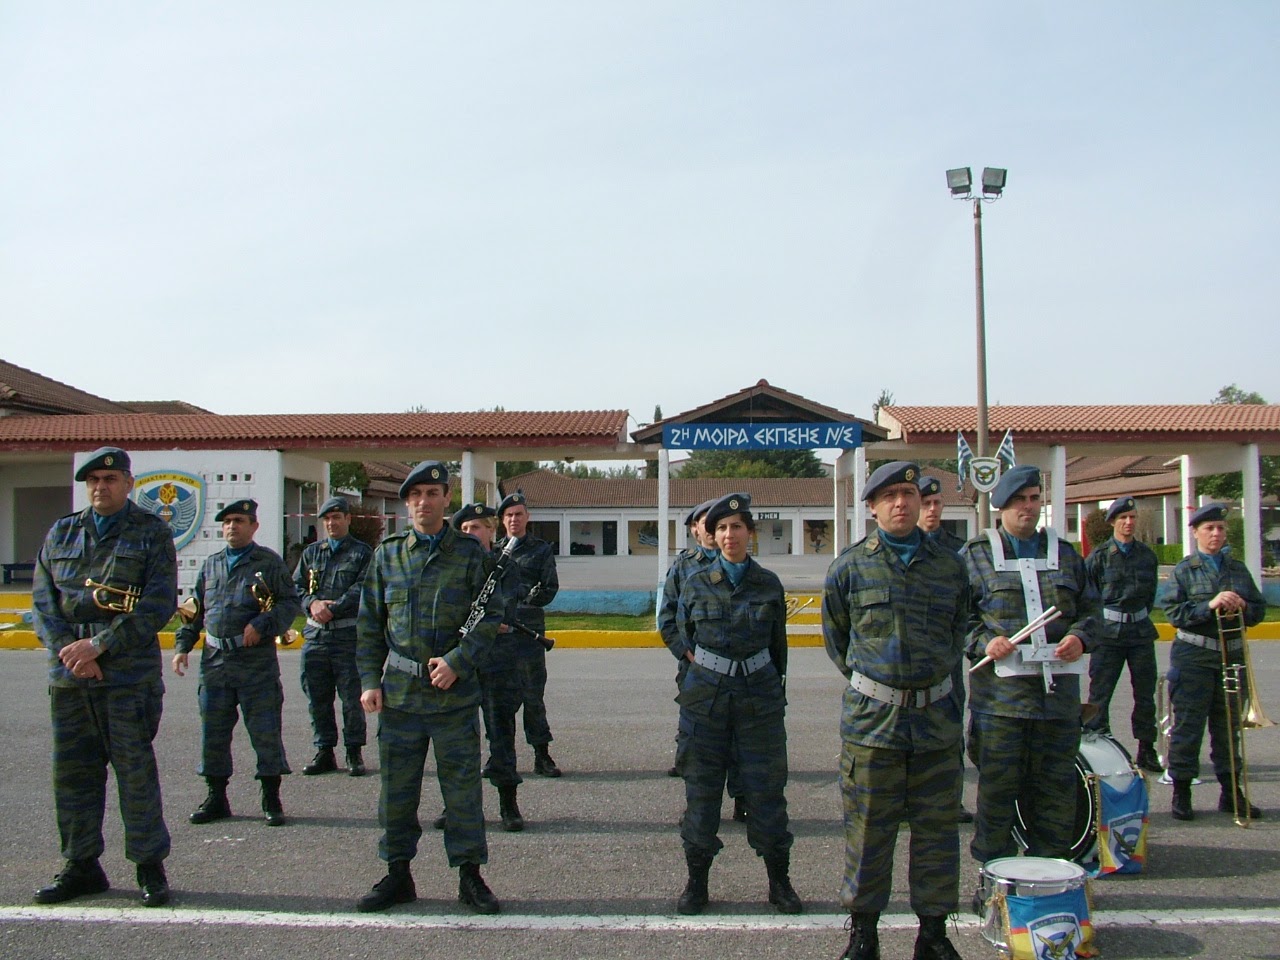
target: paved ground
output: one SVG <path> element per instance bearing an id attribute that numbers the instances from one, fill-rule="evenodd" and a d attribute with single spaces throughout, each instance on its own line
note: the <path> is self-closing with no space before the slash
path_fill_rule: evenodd
<path id="1" fill-rule="evenodd" d="M 194 678 L 169 677 L 166 713 L 158 743 L 166 808 L 175 842 L 169 870 L 176 892 L 172 909 L 138 908 L 131 869 L 122 858 L 119 824 L 111 801 L 104 864 L 116 885 L 110 893 L 55 908 L 34 908 L 29 897 L 59 866 L 50 800 L 48 710 L 40 651 L 0 651 L 0 727 L 6 748 L 0 755 L 0 958 L 290 958 L 439 956 L 513 958 L 782 958 L 839 956 L 846 940 L 836 902 L 843 853 L 835 775 L 840 679 L 820 649 L 796 650 L 789 682 L 790 806 L 796 839 L 792 877 L 809 910 L 799 918 L 779 918 L 765 902 L 765 873 L 735 823 L 721 829 L 727 847 L 712 872 L 712 909 L 701 919 L 673 914 L 684 875 L 676 824 L 682 805 L 681 783 L 666 777 L 675 715 L 671 659 L 663 650 L 557 650 L 552 654 L 549 705 L 563 780 L 529 778 L 520 795 L 530 826 L 524 834 L 490 833 L 491 862 L 485 873 L 505 909 L 497 918 L 474 918 L 456 908 L 456 876 L 446 870 L 439 836 L 428 830 L 414 868 L 421 900 L 383 915 L 357 915 L 353 903 L 383 872 L 375 854 L 377 777 L 289 777 L 283 790 L 291 825 L 269 830 L 259 819 L 247 743 L 238 730 L 232 798 L 236 819 L 198 829 L 185 821 L 204 793 L 193 771 L 198 739 Z M 1196 791 L 1197 821 L 1175 826 L 1168 814 L 1168 788 L 1153 785 L 1149 870 L 1139 876 L 1095 883 L 1095 916 L 1104 957 L 1280 958 L 1280 729 L 1248 735 L 1255 798 L 1272 816 L 1246 832 L 1215 812 L 1217 786 Z M 287 746 L 296 771 L 312 754 L 295 653 L 285 653 Z M 904 834 L 885 937 L 885 958 L 909 956 L 914 932 L 904 885 Z M 1267 710 L 1280 712 L 1280 644 L 1254 645 Z M 955 941 L 965 958 L 995 957 L 967 913 L 960 916 Z M 433 786 L 425 797 L 423 815 L 435 815 L 439 800 Z M 1115 726 L 1126 732 L 1127 700 L 1119 698 Z M 962 893 L 966 901 L 975 871 L 966 858 Z M 487 814 L 496 819 L 496 796 L 486 787 Z M 521 764 L 528 769 L 531 754 L 521 746 Z"/>

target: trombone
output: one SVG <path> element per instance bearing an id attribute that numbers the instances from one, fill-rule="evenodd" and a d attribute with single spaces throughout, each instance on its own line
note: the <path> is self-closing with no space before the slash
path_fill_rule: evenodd
<path id="1" fill-rule="evenodd" d="M 141 595 L 141 588 L 131 585 L 123 589 L 96 582 L 90 578 L 85 580 L 85 587 L 92 590 L 92 600 L 97 608 L 114 613 L 132 613 Z"/>
<path id="2" fill-rule="evenodd" d="M 1249 787 L 1245 731 L 1275 726 L 1275 722 L 1265 715 L 1256 689 L 1249 648 L 1242 615 L 1237 611 L 1229 613 L 1215 610 L 1222 663 L 1222 683 L 1226 725 L 1231 741 L 1229 752 L 1229 764 L 1233 788 L 1232 793 L 1233 819 L 1237 826 L 1248 828 L 1251 824 L 1250 809 L 1252 805 Z M 1230 662 L 1229 646 L 1238 640 L 1241 650 L 1241 659 L 1239 663 Z M 1235 741 L 1237 734 L 1236 721 L 1239 717 L 1239 765 L 1236 758 Z M 1244 802 L 1244 810 L 1239 809 L 1241 798 Z"/>

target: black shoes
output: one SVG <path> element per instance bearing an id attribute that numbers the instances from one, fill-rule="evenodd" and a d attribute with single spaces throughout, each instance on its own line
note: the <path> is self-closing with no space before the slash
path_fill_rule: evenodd
<path id="1" fill-rule="evenodd" d="M 361 777 L 365 775 L 367 771 L 362 755 L 362 748 L 358 746 L 346 748 L 346 755 L 348 766 L 348 773 L 350 777 Z"/>
<path id="2" fill-rule="evenodd" d="M 521 832 L 524 828 L 524 820 L 517 802 L 517 785 L 512 785 L 498 787 L 500 803 L 500 817 L 502 829 L 507 832 Z"/>
<path id="3" fill-rule="evenodd" d="M 789 880 L 789 861 L 783 858 L 766 861 L 769 883 L 769 893 L 768 900 L 783 914 L 800 914 L 804 906 Z"/>
<path id="4" fill-rule="evenodd" d="M 37 890 L 34 895 L 34 902 L 41 904 L 56 904 L 79 897 L 104 892 L 109 889 L 109 882 L 97 859 L 70 860 L 66 861 L 63 870 L 57 875 L 52 883 Z"/>
<path id="5" fill-rule="evenodd" d="M 1174 820 L 1189 821 L 1194 819 L 1194 812 L 1192 807 L 1191 790 L 1191 781 L 1174 780 L 1173 785 L 1173 793 L 1171 811 Z"/>
<path id="6" fill-rule="evenodd" d="M 548 744 L 534 746 L 535 753 L 534 772 L 541 776 L 552 778 L 562 777 L 562 773 L 549 754 Z"/>
<path id="7" fill-rule="evenodd" d="M 1229 786 L 1224 786 L 1218 804 L 1218 811 L 1229 813 L 1243 817 L 1247 814 L 1248 819 L 1259 819 L 1264 816 L 1263 811 L 1259 808 L 1247 802 L 1242 791 L 1236 789 L 1233 803 L 1232 791 Z"/>
<path id="8" fill-rule="evenodd" d="M 280 797 L 281 776 L 265 776 L 260 778 L 261 785 L 262 807 L 267 825 L 272 827 L 284 825 L 287 821 L 283 809 Z"/>
<path id="9" fill-rule="evenodd" d="M 303 774 L 307 776 L 319 775 L 335 771 L 338 769 L 333 748 L 321 748 L 316 754 L 312 761 L 303 768 Z"/>
<path id="10" fill-rule="evenodd" d="M 927 917 L 921 915 L 919 933 L 914 947 L 913 960 L 963 960 L 946 936 L 945 916 Z"/>
<path id="11" fill-rule="evenodd" d="M 685 888 L 678 900 L 677 907 L 678 912 L 683 915 L 696 915 L 701 913 L 709 903 L 708 882 L 712 858 L 696 854 L 687 853 L 688 880 Z"/>
<path id="12" fill-rule="evenodd" d="M 735 797 L 733 805 L 732 820 L 736 822 L 744 823 L 747 821 L 748 815 L 745 799 L 741 797 Z"/>
<path id="13" fill-rule="evenodd" d="M 393 905 L 416 901 L 416 891 L 408 860 L 389 862 L 387 875 L 375 884 L 371 891 L 358 901 L 357 908 L 360 912 L 371 912 L 384 910 Z"/>
<path id="14" fill-rule="evenodd" d="M 1153 744 L 1149 741 L 1139 741 L 1135 764 L 1143 771 L 1158 775 L 1164 773 L 1164 768 L 1161 764 Z"/>
<path id="15" fill-rule="evenodd" d="M 147 907 L 158 907 L 167 904 L 170 899 L 170 892 L 165 871 L 161 861 L 138 864 L 136 871 L 137 881 L 142 893 L 142 904 Z"/>
<path id="16" fill-rule="evenodd" d="M 458 898 L 461 903 L 470 907 L 480 914 L 497 914 L 500 909 L 499 903 L 483 879 L 477 864 L 463 864 L 459 871 L 459 889 Z"/>
<path id="17" fill-rule="evenodd" d="M 958 823 L 965 824 L 972 824 L 974 821 L 974 815 L 961 804 L 958 815 Z"/>
<path id="18" fill-rule="evenodd" d="M 442 811 L 440 815 L 433 820 L 432 825 L 435 830 L 444 830 L 447 818 L 446 811 Z"/>
<path id="19" fill-rule="evenodd" d="M 199 808 L 189 816 L 189 821 L 193 824 L 205 824 L 229 818 L 232 814 L 226 792 L 229 780 L 227 777 L 205 777 L 208 784 L 208 795 Z"/>
<path id="20" fill-rule="evenodd" d="M 839 960 L 880 960 L 880 953 L 877 926 L 879 918 L 879 913 L 852 913 L 850 920 L 851 933 L 849 943 Z"/>

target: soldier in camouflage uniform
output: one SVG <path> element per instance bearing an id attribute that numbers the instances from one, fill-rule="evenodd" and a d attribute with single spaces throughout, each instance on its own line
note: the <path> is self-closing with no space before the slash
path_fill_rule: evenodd
<path id="1" fill-rule="evenodd" d="M 963 539 L 953 534 L 942 525 L 944 502 L 939 479 L 921 473 L 918 483 L 921 493 L 921 508 L 918 526 L 924 536 L 946 549 L 958 554 L 965 543 Z M 963 722 L 966 701 L 967 661 L 962 657 L 957 663 L 953 679 L 953 693 Z M 962 775 L 959 784 L 961 798 L 958 816 L 960 823 L 973 823 L 973 815 L 963 806 L 963 773 L 964 747 L 962 738 L 960 747 Z"/>
<path id="2" fill-rule="evenodd" d="M 990 664 L 970 675 L 969 755 L 979 772 L 978 800 L 971 854 L 980 863 L 1018 853 L 1012 831 L 1017 801 L 1029 815 L 1028 855 L 1069 858 L 1075 813 L 1076 781 L 1075 761 L 1079 750 L 1081 714 L 1079 678 L 1072 674 L 1056 674 L 1053 692 L 1047 692 L 1041 675 L 998 676 Z M 1000 661 L 1017 649 L 1007 639 L 1030 621 L 1023 582 L 1012 558 L 1035 560 L 1035 576 L 1045 609 L 1056 604 L 1062 616 L 1045 627 L 1046 640 L 1062 663 L 1074 663 L 1095 645 L 1099 599 L 1074 548 L 1048 528 L 1036 530 L 1041 508 L 1041 480 L 1038 468 L 1020 465 L 1005 472 L 991 494 L 991 505 L 1000 511 L 1002 529 L 969 541 L 961 551 L 973 593 L 966 655 L 975 662 L 987 656 Z M 991 537 L 1001 550 L 998 563 Z"/>
<path id="3" fill-rule="evenodd" d="M 502 499 L 497 510 L 497 518 L 507 535 L 495 544 L 499 551 L 506 547 L 506 539 L 514 537 L 519 541 L 511 557 L 519 571 L 522 595 L 515 611 L 515 619 L 540 634 L 545 633 L 545 608 L 555 597 L 559 588 L 555 556 L 550 544 L 527 533 L 529 515 L 526 499 L 522 492 L 518 491 Z M 515 641 L 522 688 L 523 724 L 527 743 L 535 749 L 534 771 L 539 775 L 554 778 L 562 775 L 548 751 L 553 739 L 547 718 L 545 691 L 547 680 L 546 649 L 539 641 L 521 633 Z"/>
<path id="4" fill-rule="evenodd" d="M 1133 497 L 1123 497 L 1113 502 L 1105 515 L 1115 535 L 1091 551 L 1085 562 L 1087 576 L 1100 595 L 1103 607 L 1099 643 L 1090 656 L 1088 701 L 1099 711 L 1084 725 L 1086 730 L 1110 733 L 1109 705 L 1121 673 L 1128 664 L 1134 702 L 1130 728 L 1139 745 L 1135 761 L 1140 768 L 1156 774 L 1164 773 L 1154 747 L 1157 734 L 1155 699 L 1157 668 L 1154 643 L 1159 635 L 1150 619 L 1158 585 L 1158 560 L 1152 548 L 1134 538 L 1137 505 Z"/>
<path id="5" fill-rule="evenodd" d="M 317 754 L 303 769 L 304 775 L 317 775 L 337 770 L 335 752 L 338 736 L 334 707 L 335 692 L 342 702 L 343 732 L 349 776 L 363 776 L 366 771 L 361 749 L 366 743 L 366 719 L 360 702 L 361 686 L 355 660 L 356 622 L 361 586 L 373 550 L 364 542 L 350 535 L 351 511 L 347 499 L 333 496 L 322 505 L 318 516 L 326 532 L 326 539 L 308 546 L 304 551 L 293 580 L 307 618 L 301 657 L 301 680 L 303 692 L 307 696 Z"/>
<path id="6" fill-rule="evenodd" d="M 799 913 L 803 907 L 788 878 L 791 842 L 784 791 L 788 777 L 783 680 L 787 655 L 785 598 L 779 579 L 748 556 L 747 549 L 754 526 L 749 495 L 737 493 L 715 502 L 703 520 L 714 533 L 720 557 L 690 573 L 679 592 L 678 635 L 667 646 L 690 663 L 679 697 L 681 727 L 689 741 L 684 778 L 687 804 L 681 828 L 689 879 L 677 905 L 682 914 L 698 914 L 708 905 L 708 875 L 714 857 L 723 845 L 717 836 L 721 817 L 721 801 L 731 755 L 737 760 L 748 809 L 747 842 L 765 861 L 769 879 L 769 899 L 782 913 Z"/>
<path id="7" fill-rule="evenodd" d="M 968 581 L 957 555 L 917 529 L 921 501 L 920 470 L 915 463 L 900 461 L 883 465 L 869 477 L 864 496 L 877 524 L 877 531 L 840 553 L 827 573 L 822 610 L 826 651 L 847 679 L 841 723 L 842 742 L 841 777 L 846 843 L 846 861 L 841 903 L 852 915 L 852 934 L 843 960 L 879 960 L 877 920 L 890 901 L 893 857 L 900 822 L 910 824 L 909 898 L 920 925 L 914 960 L 958 960 L 959 956 L 945 935 L 945 917 L 957 909 L 959 880 L 958 800 L 961 769 L 962 715 L 952 689 L 956 667 L 962 660 L 968 615 Z"/>
<path id="8" fill-rule="evenodd" d="M 182 677 L 201 631 L 205 632 L 198 694 L 202 725 L 202 755 L 197 771 L 209 785 L 205 801 L 188 819 L 194 824 L 212 823 L 232 815 L 226 791 L 233 771 L 231 746 L 238 708 L 256 755 L 256 778 L 260 781 L 262 809 L 269 827 L 286 823 L 280 795 L 281 777 L 290 773 L 282 738 L 283 695 L 275 638 L 284 634 L 301 612 L 300 600 L 280 555 L 253 542 L 258 526 L 256 500 L 232 501 L 216 514 L 227 547 L 205 560 L 193 589 L 197 614 L 177 630 L 172 669 Z"/>
<path id="9" fill-rule="evenodd" d="M 388 863 L 388 872 L 358 904 L 359 911 L 374 911 L 417 899 L 410 867 L 422 832 L 418 816 L 425 763 L 433 742 L 438 779 L 447 812 L 444 842 L 450 866 L 459 868 L 459 900 L 481 913 L 498 913 L 499 905 L 478 870 L 487 860 L 481 793 L 479 713 L 481 694 L 478 671 L 490 654 L 502 612 L 502 596 L 496 587 L 483 605 L 478 605 L 487 581 L 488 555 L 476 539 L 455 532 L 445 521 L 449 500 L 448 472 L 440 462 L 426 461 L 417 465 L 400 487 L 412 526 L 385 539 L 376 550 L 363 586 L 359 615 L 357 655 L 365 711 L 380 714 L 379 749 L 381 779 L 379 856 Z"/>
<path id="10" fill-rule="evenodd" d="M 163 520 L 128 501 L 133 482 L 127 453 L 109 446 L 92 453 L 75 474 L 76 482 L 85 482 L 90 507 L 56 521 L 38 554 L 33 587 L 33 628 L 50 655 L 49 681 L 53 740 L 52 768 L 56 814 L 65 866 L 52 883 L 35 892 L 37 903 L 52 904 L 108 889 L 108 880 L 100 865 L 108 764 L 115 770 L 124 829 L 126 858 L 135 863 L 144 906 L 161 906 L 170 898 L 163 862 L 170 850 L 170 836 L 164 821 L 153 743 L 161 718 L 164 687 L 158 633 L 172 616 L 176 600 L 176 562 L 171 530 Z"/>
<path id="11" fill-rule="evenodd" d="M 1163 610 L 1177 631 L 1170 655 L 1168 681 L 1174 719 L 1167 765 L 1173 784 L 1172 816 L 1178 820 L 1192 820 L 1191 782 L 1198 776 L 1200 750 L 1207 722 L 1210 738 L 1210 759 L 1222 789 L 1217 809 L 1257 819 L 1263 812 L 1248 802 L 1231 770 L 1241 771 L 1240 730 L 1242 697 L 1234 698 L 1233 727 L 1228 727 L 1226 695 L 1222 683 L 1223 658 L 1218 616 L 1222 616 L 1228 645 L 1227 660 L 1234 665 L 1243 662 L 1243 642 L 1236 628 L 1258 624 L 1265 616 L 1265 601 L 1245 564 L 1231 556 L 1226 541 L 1226 507 L 1216 502 L 1201 507 L 1189 518 L 1197 549 L 1176 566 L 1163 599 Z M 1247 689 L 1247 677 L 1240 677 L 1241 689 Z"/>

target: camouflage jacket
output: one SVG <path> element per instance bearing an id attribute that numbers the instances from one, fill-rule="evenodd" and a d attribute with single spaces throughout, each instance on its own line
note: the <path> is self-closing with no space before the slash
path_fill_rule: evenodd
<path id="1" fill-rule="evenodd" d="M 833 562 L 827 574 L 822 603 L 823 632 L 827 653 L 848 680 L 853 671 L 897 689 L 926 689 L 952 676 L 963 655 L 968 616 L 969 586 L 963 565 L 954 552 L 927 535 L 908 565 L 874 533 L 846 549 Z M 949 695 L 923 708 L 885 703 L 845 686 L 841 736 L 853 744 L 897 750 L 938 750 L 957 744 L 961 736 L 961 718 L 955 698 Z"/>
<path id="2" fill-rule="evenodd" d="M 327 540 L 311 544 L 304 550 L 294 577 L 295 588 L 300 596 L 303 613 L 308 619 L 303 631 L 306 640 L 323 642 L 336 641 L 354 642 L 356 638 L 355 619 L 358 613 L 361 588 L 373 551 L 365 542 L 348 535 L 340 542 L 336 551 L 331 549 Z M 317 600 L 336 600 L 330 608 L 334 619 L 327 624 L 316 626 L 310 619 L 311 604 Z M 343 621 L 350 621 L 347 625 L 333 626 Z"/>
<path id="3" fill-rule="evenodd" d="M 975 662 L 984 656 L 987 643 L 997 636 L 1011 637 L 1028 623 L 1021 578 L 1017 571 L 995 571 L 990 544 L 985 535 L 969 541 L 959 554 L 968 572 L 971 594 L 967 655 Z M 973 712 L 1030 719 L 1067 719 L 1078 721 L 1080 713 L 1079 676 L 1058 674 L 1053 694 L 1046 693 L 1041 675 L 998 677 L 990 664 L 970 676 L 970 708 Z M 1054 645 L 1070 633 L 1079 637 L 1088 653 L 1097 643 L 1100 608 L 1098 595 L 1086 575 L 1083 561 L 1070 543 L 1058 539 L 1058 569 L 1039 571 L 1037 577 L 1045 609 L 1055 604 L 1063 614 L 1045 628 L 1047 643 Z M 1047 557 L 1047 536 L 1043 529 L 1038 534 L 1040 559 Z M 1015 557 L 1014 548 L 1007 535 L 1001 533 L 1006 557 Z"/>
<path id="4" fill-rule="evenodd" d="M 358 619 L 357 662 L 363 691 L 381 687 L 387 706 L 414 713 L 445 712 L 477 704 L 481 696 L 477 670 L 486 666 L 502 616 L 504 600 L 501 590 L 495 589 L 478 624 L 463 637 L 459 633 L 485 583 L 489 568 L 488 554 L 475 538 L 459 534 L 446 524 L 440 542 L 431 550 L 410 528 L 386 538 L 374 552 L 362 589 Z M 425 671 L 428 659 L 441 656 L 459 678 L 445 691 L 432 686 Z M 423 674 L 420 678 L 386 664 L 391 651 L 422 665 Z"/>
<path id="5" fill-rule="evenodd" d="M 1142 542 L 1134 540 L 1127 555 L 1112 537 L 1091 552 L 1085 561 L 1087 575 L 1094 588 L 1100 595 L 1103 609 L 1128 614 L 1150 611 L 1155 605 L 1158 582 L 1158 560 L 1153 550 Z M 1107 620 L 1104 614 L 1100 620 L 1100 642 L 1107 645 L 1123 646 L 1154 641 L 1159 634 L 1149 618 L 1127 623 Z"/>
<path id="6" fill-rule="evenodd" d="M 480 664 L 481 673 L 492 674 L 515 670 L 525 643 L 539 643 L 511 629 L 505 632 L 497 631 L 489 653 Z M 516 609 L 524 595 L 519 568 L 509 558 L 499 575 L 496 602 L 499 606 L 502 622 L 507 624 L 516 619 Z M 501 561 L 501 551 L 494 547 L 486 559 L 486 578 Z"/>
<path id="7" fill-rule="evenodd" d="M 664 642 L 677 659 L 683 658 L 689 648 L 685 642 L 678 621 L 680 591 L 689 575 L 714 561 L 715 555 L 709 557 L 695 546 L 681 552 L 670 567 L 664 582 L 657 618 L 657 626 Z"/>
<path id="8" fill-rule="evenodd" d="M 1220 571 L 1215 571 L 1199 552 L 1195 552 L 1177 564 L 1163 594 L 1162 605 L 1170 623 L 1180 630 L 1215 639 L 1219 637 L 1217 615 L 1209 606 L 1209 601 L 1221 591 L 1230 590 L 1239 594 L 1248 603 L 1243 615 L 1245 627 L 1252 626 L 1262 621 L 1266 611 L 1265 601 L 1246 565 L 1227 554 L 1223 557 Z M 1221 652 L 1198 647 L 1175 638 L 1174 645 L 1180 656 L 1212 666 L 1221 664 Z"/>
<path id="9" fill-rule="evenodd" d="M 520 601 L 514 612 L 515 619 L 540 632 L 545 632 L 545 616 L 543 608 L 553 601 L 559 588 L 555 556 L 549 543 L 531 535 L 526 535 L 515 548 L 511 558 L 519 573 Z M 538 656 L 545 652 L 539 641 L 517 634 L 516 647 L 524 655 Z M 507 541 L 503 538 L 494 544 L 494 549 L 501 551 Z"/>
<path id="10" fill-rule="evenodd" d="M 256 543 L 230 570 L 226 548 L 205 559 L 193 591 L 199 608 L 192 623 L 182 625 L 175 635 L 175 649 L 182 654 L 192 651 L 202 631 L 221 640 L 235 641 L 229 649 L 215 648 L 206 641 L 203 647 L 201 665 L 203 682 L 213 685 L 238 685 L 279 677 L 275 638 L 285 633 L 301 613 L 300 601 L 283 561 L 277 553 Z M 240 645 L 245 627 L 253 626 L 263 640 L 252 648 Z M 264 584 L 272 599 L 271 610 L 264 611 L 254 589 L 262 593 Z"/>
<path id="11" fill-rule="evenodd" d="M 40 641 L 50 652 L 50 685 L 62 687 L 135 684 L 161 678 L 162 664 L 158 633 L 173 615 L 176 605 L 176 560 L 171 531 L 166 522 L 129 501 L 119 517 L 100 539 L 89 508 L 59 519 L 48 533 L 37 558 L 33 588 L 33 627 Z M 63 667 L 56 654 L 69 643 L 97 635 L 103 651 L 97 659 L 104 680 L 77 680 Z M 115 612 L 100 609 L 93 600 L 94 589 L 85 585 L 90 580 L 119 589 L 136 588 L 141 592 L 131 612 Z M 106 603 L 120 603 L 122 597 L 104 593 Z"/>
<path id="12" fill-rule="evenodd" d="M 966 542 L 964 539 L 953 534 L 944 527 L 940 527 L 936 531 L 929 533 L 924 533 L 924 536 L 941 546 L 955 553 L 959 552 Z"/>

